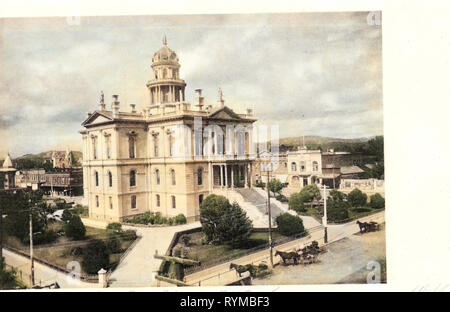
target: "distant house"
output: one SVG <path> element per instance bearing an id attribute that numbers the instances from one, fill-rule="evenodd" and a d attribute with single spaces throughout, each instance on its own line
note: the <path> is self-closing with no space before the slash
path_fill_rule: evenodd
<path id="1" fill-rule="evenodd" d="M 73 156 L 71 151 L 67 148 L 65 152 L 63 151 L 53 151 L 52 154 L 51 159 L 53 164 L 53 168 L 62 169 L 68 169 L 73 167 Z"/>
<path id="2" fill-rule="evenodd" d="M 9 153 L 8 154 L 3 163 L 3 165 L 0 169 L 0 190 L 7 190 L 15 188 L 15 174 L 17 170 L 17 169 L 13 168 L 12 162 Z"/>

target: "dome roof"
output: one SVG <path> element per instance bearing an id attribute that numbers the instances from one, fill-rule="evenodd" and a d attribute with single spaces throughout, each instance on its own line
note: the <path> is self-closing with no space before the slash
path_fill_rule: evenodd
<path id="1" fill-rule="evenodd" d="M 178 61 L 179 61 L 178 57 L 174 51 L 170 49 L 167 45 L 167 40 L 164 36 L 163 43 L 163 47 L 157 51 L 154 55 L 153 59 L 153 63 L 159 63 L 170 64 L 179 65 Z"/>

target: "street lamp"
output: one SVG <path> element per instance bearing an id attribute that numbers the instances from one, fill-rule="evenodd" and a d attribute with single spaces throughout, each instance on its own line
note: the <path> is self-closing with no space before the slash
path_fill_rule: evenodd
<path id="1" fill-rule="evenodd" d="M 328 242 L 327 223 L 327 201 L 326 186 L 327 185 L 323 184 L 323 191 L 324 209 L 324 215 L 322 221 L 323 227 L 324 225 L 324 243 L 327 244 Z"/>

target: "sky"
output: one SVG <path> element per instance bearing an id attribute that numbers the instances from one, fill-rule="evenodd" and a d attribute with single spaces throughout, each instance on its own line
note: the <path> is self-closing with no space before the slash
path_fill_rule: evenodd
<path id="1" fill-rule="evenodd" d="M 281 138 L 305 135 L 316 135 L 339 138 L 359 138 L 383 134 L 382 73 L 382 26 L 367 22 L 367 12 L 350 12 L 345 13 L 309 13 L 287 14 L 144 16 L 60 18 L 28 18 L 0 19 L 0 158 L 8 151 L 14 156 L 56 149 L 65 150 L 67 146 L 74 150 L 81 150 L 81 124 L 89 113 L 99 108 L 100 91 L 104 91 L 106 102 L 110 103 L 113 94 L 118 94 L 123 110 L 129 110 L 129 104 L 134 103 L 139 110 L 150 101 L 145 83 L 151 78 L 151 57 L 162 45 L 162 37 L 166 35 L 169 47 L 177 53 L 181 64 L 180 75 L 187 83 L 186 99 L 195 105 L 195 89 L 201 88 L 207 104 L 217 105 L 219 86 L 223 91 L 226 105 L 241 114 L 250 107 L 258 119 L 257 125 L 278 125 Z"/>

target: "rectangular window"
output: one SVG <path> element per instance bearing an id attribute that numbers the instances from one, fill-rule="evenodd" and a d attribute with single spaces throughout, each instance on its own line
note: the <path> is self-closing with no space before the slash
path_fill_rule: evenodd
<path id="1" fill-rule="evenodd" d="M 111 211 L 113 208 L 112 197 L 109 197 L 109 204 Z"/>
<path id="2" fill-rule="evenodd" d="M 157 157 L 158 157 L 159 153 L 158 144 L 158 138 L 156 135 L 154 138 L 154 156 Z"/>
<path id="3" fill-rule="evenodd" d="M 93 155 L 93 159 L 97 159 L 97 137 L 92 137 L 92 141 Z"/>
<path id="4" fill-rule="evenodd" d="M 136 138 L 134 136 L 130 136 L 129 139 L 129 158 L 133 158 L 132 159 L 136 158 Z"/>
<path id="5" fill-rule="evenodd" d="M 99 207 L 99 197 L 97 194 L 95 197 L 96 203 L 96 207 Z"/>
<path id="6" fill-rule="evenodd" d="M 176 207 L 176 200 L 175 196 L 171 196 L 172 202 L 172 208 L 175 209 Z"/>
<path id="7" fill-rule="evenodd" d="M 108 136 L 105 138 L 106 148 L 106 155 L 107 159 L 111 159 L 111 138 L 112 137 Z"/>
<path id="8" fill-rule="evenodd" d="M 160 207 L 160 195 L 157 194 L 156 197 L 156 206 L 159 207 Z"/>
<path id="9" fill-rule="evenodd" d="M 136 197 L 137 196 L 133 195 L 131 197 L 131 209 L 135 209 L 137 208 L 136 203 Z"/>

